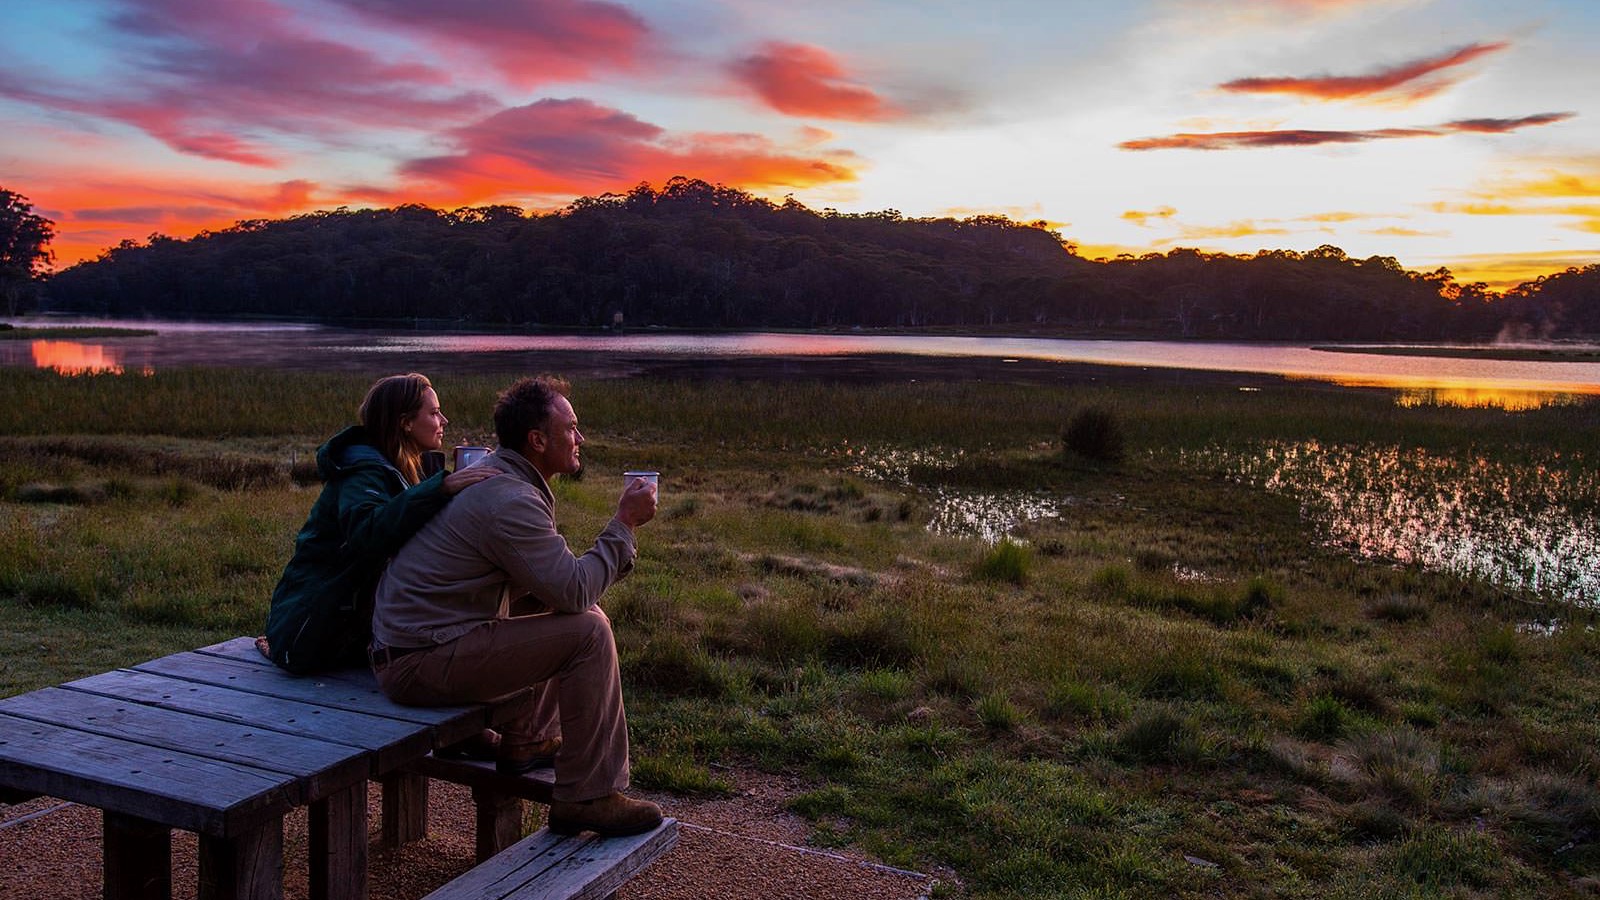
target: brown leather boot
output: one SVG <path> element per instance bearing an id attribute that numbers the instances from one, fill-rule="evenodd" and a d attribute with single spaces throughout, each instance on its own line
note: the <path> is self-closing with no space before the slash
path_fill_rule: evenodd
<path id="1" fill-rule="evenodd" d="M 496 760 L 496 770 L 502 774 L 513 775 L 522 774 L 535 768 L 550 767 L 562 743 L 561 736 L 556 737 L 517 749 L 508 749 L 503 737 L 499 746 L 499 750 Z"/>
<path id="2" fill-rule="evenodd" d="M 614 792 L 605 797 L 577 802 L 553 801 L 549 807 L 548 828 L 556 834 L 570 835 L 587 830 L 602 836 L 622 836 L 638 834 L 655 829 L 662 821 L 661 809 L 652 802 L 628 798 L 619 792 Z"/>

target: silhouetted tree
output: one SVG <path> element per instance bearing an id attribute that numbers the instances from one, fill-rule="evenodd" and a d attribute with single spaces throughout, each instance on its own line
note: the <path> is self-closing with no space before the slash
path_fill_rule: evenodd
<path id="1" fill-rule="evenodd" d="M 535 325 L 608 326 L 619 312 L 629 327 L 654 324 L 685 327 L 993 327 L 1063 330 L 1125 336 L 1310 340 L 1488 339 L 1509 322 L 1541 332 L 1600 331 L 1600 304 L 1593 300 L 1595 273 L 1581 269 L 1529 283 L 1501 298 L 1480 283 L 1458 284 L 1446 269 L 1408 273 L 1391 256 L 1356 259 L 1330 244 L 1307 251 L 1263 250 L 1249 257 L 1187 249 L 1089 262 L 1044 222 L 1021 224 L 1003 216 L 909 218 L 895 209 L 856 214 L 812 210 L 789 196 L 780 205 L 725 186 L 677 176 L 657 190 L 650 185 L 579 199 L 555 213 L 529 215 L 507 205 L 439 211 L 414 205 L 384 210 L 332 210 L 277 220 L 250 220 L 182 242 L 155 235 L 145 243 L 125 242 L 49 281 L 49 301 L 59 307 L 110 314 L 279 315 L 333 319 L 423 319 Z"/>
<path id="2" fill-rule="evenodd" d="M 54 235 L 54 222 L 32 212 L 32 206 L 24 196 L 0 187 L 0 297 L 7 315 L 14 315 L 29 308 L 36 292 L 38 281 L 53 258 L 48 246 Z"/>

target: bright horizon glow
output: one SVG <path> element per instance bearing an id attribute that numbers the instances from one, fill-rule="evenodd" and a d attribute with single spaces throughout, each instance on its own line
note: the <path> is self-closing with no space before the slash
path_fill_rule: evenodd
<path id="1" fill-rule="evenodd" d="M 536 211 L 681 175 L 847 213 L 895 209 L 912 218 L 997 213 L 1050 225 L 1089 258 L 1187 249 L 1238 254 L 1336 244 L 1352 257 L 1392 256 L 1410 270 L 1449 267 L 1458 280 L 1503 289 L 1538 276 L 1600 261 L 1600 129 L 1593 86 L 1600 83 L 1600 7 L 1585 0 L 1217 0 L 1041 3 L 1001 0 L 983 6 L 828 0 L 805 6 L 756 0 L 482 0 L 468 6 L 437 0 L 65 0 L 15 9 L 0 40 L 0 110 L 8 129 L 0 154 L 0 186 L 19 192 L 56 223 L 58 268 L 156 233 L 182 238 L 249 219 L 416 202 L 444 209 L 505 203 Z"/>

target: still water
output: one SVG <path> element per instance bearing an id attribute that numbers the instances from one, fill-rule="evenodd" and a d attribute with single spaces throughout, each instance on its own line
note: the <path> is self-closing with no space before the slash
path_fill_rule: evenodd
<path id="1" fill-rule="evenodd" d="M 420 359 L 446 358 L 513 370 L 538 367 L 541 354 L 580 354 L 592 360 L 636 358 L 723 359 L 738 357 L 840 358 L 876 354 L 903 354 L 927 359 L 969 357 L 1268 374 L 1348 385 L 1392 387 L 1401 403 L 1471 405 L 1529 408 L 1600 393 L 1600 362 L 1486 360 L 1322 351 L 1303 344 L 1251 344 L 874 334 L 685 333 L 571 334 L 477 334 L 355 330 L 308 324 L 259 324 L 63 319 L 49 319 L 51 325 L 115 326 L 156 330 L 152 336 L 103 338 L 80 341 L 0 341 L 0 365 L 50 368 L 70 375 L 90 372 L 141 373 L 180 366 L 259 366 L 302 370 L 405 367 Z M 38 322 L 13 318 L 12 323 L 24 326 Z"/>

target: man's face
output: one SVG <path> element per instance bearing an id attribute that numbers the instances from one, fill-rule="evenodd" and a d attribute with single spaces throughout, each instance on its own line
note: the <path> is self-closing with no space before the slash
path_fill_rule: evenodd
<path id="1" fill-rule="evenodd" d="M 581 466 L 579 450 L 585 439 L 578 427 L 577 418 L 569 402 L 565 397 L 557 396 L 551 406 L 551 412 L 543 426 L 532 431 L 529 438 L 530 462 L 547 479 L 557 474 L 574 474 Z"/>

